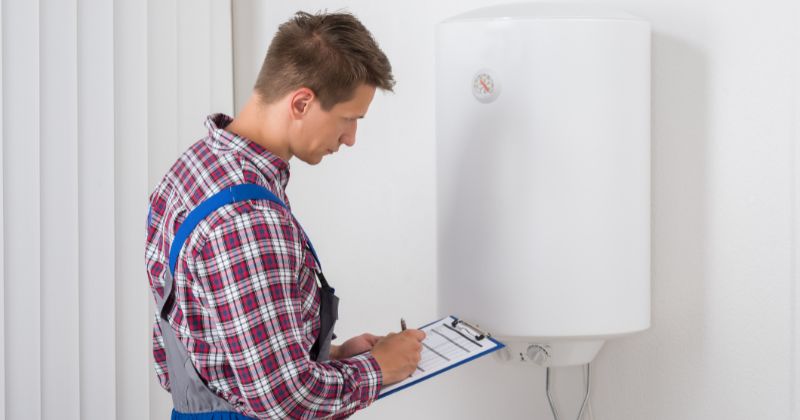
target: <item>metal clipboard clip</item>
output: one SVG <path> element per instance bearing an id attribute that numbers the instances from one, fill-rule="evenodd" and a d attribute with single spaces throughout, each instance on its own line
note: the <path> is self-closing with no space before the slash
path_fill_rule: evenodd
<path id="1" fill-rule="evenodd" d="M 466 334 L 474 336 L 475 339 L 479 341 L 487 337 L 491 337 L 491 334 L 483 330 L 477 326 L 460 319 L 456 319 L 450 324 L 453 328 Z"/>

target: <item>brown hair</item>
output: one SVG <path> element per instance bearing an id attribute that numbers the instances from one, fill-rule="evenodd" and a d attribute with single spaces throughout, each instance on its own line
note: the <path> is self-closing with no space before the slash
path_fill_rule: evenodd
<path id="1" fill-rule="evenodd" d="M 299 10 L 294 17 L 280 26 L 270 45 L 254 88 L 264 103 L 271 103 L 297 88 L 306 87 L 314 92 L 324 110 L 329 110 L 336 104 L 351 99 L 359 85 L 366 84 L 391 92 L 395 83 L 388 59 L 378 46 L 371 34 L 356 17 L 348 13 L 320 13 L 313 15 Z"/>

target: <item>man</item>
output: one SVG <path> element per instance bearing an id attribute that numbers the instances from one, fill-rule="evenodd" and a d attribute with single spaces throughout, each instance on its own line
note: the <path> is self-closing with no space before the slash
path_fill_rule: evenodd
<path id="1" fill-rule="evenodd" d="M 383 337 L 365 334 L 331 347 L 338 300 L 324 277 L 310 238 L 292 215 L 285 191 L 289 176 L 289 161 L 293 156 L 313 166 L 343 145 L 354 146 L 358 119 L 364 118 L 377 88 L 390 91 L 394 84 L 389 62 L 368 31 L 353 15 L 343 13 L 310 15 L 299 11 L 291 20 L 281 25 L 269 48 L 251 98 L 235 119 L 217 113 L 205 121 L 210 133 L 187 150 L 172 167 L 150 197 L 146 251 L 147 272 L 158 308 L 154 330 L 155 366 L 161 385 L 173 394 L 173 418 L 214 419 L 277 418 L 344 418 L 373 402 L 381 388 L 410 376 L 419 361 L 423 331 L 409 330 Z"/>

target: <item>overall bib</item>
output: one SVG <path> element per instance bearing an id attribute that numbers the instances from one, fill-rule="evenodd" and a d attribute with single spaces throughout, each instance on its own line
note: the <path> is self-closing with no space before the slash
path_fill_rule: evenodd
<path id="1" fill-rule="evenodd" d="M 193 365 L 184 346 L 178 339 L 167 319 L 168 315 L 174 304 L 174 271 L 183 245 L 197 224 L 210 214 L 220 207 L 237 202 L 249 200 L 268 200 L 280 205 L 288 210 L 285 204 L 266 188 L 253 184 L 244 184 L 227 188 L 206 200 L 192 210 L 178 230 L 169 251 L 170 270 L 166 273 L 163 296 L 156 299 L 160 325 L 164 341 L 174 409 L 172 413 L 172 420 L 252 420 L 252 418 L 237 413 L 231 404 L 210 390 Z M 338 299 L 324 277 L 318 257 L 310 241 L 301 227 L 306 247 L 312 254 L 320 268 L 315 273 L 320 284 L 320 330 L 310 352 L 311 359 L 315 361 L 328 361 L 335 322 L 338 318 Z"/>

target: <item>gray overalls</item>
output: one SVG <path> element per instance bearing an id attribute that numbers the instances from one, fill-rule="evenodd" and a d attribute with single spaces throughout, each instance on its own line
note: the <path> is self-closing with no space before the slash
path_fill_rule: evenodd
<path id="1" fill-rule="evenodd" d="M 174 305 L 175 297 L 173 276 L 181 249 L 196 225 L 219 207 L 241 201 L 262 199 L 277 203 L 288 210 L 284 203 L 266 188 L 253 184 L 245 184 L 228 188 L 216 194 L 199 205 L 188 215 L 176 234 L 171 247 L 169 256 L 170 270 L 165 272 L 163 297 L 156 297 L 156 302 L 159 313 L 159 321 L 164 341 L 174 409 L 172 413 L 172 420 L 239 420 L 252 419 L 236 412 L 232 405 L 209 389 L 206 382 L 202 379 L 192 363 L 185 347 L 178 339 L 175 332 L 168 321 L 168 315 Z M 335 322 L 338 318 L 338 299 L 322 273 L 318 257 L 309 239 L 303 232 L 306 247 L 312 254 L 321 270 L 314 270 L 320 285 L 320 331 L 310 351 L 311 359 L 317 361 L 328 361 Z"/>

